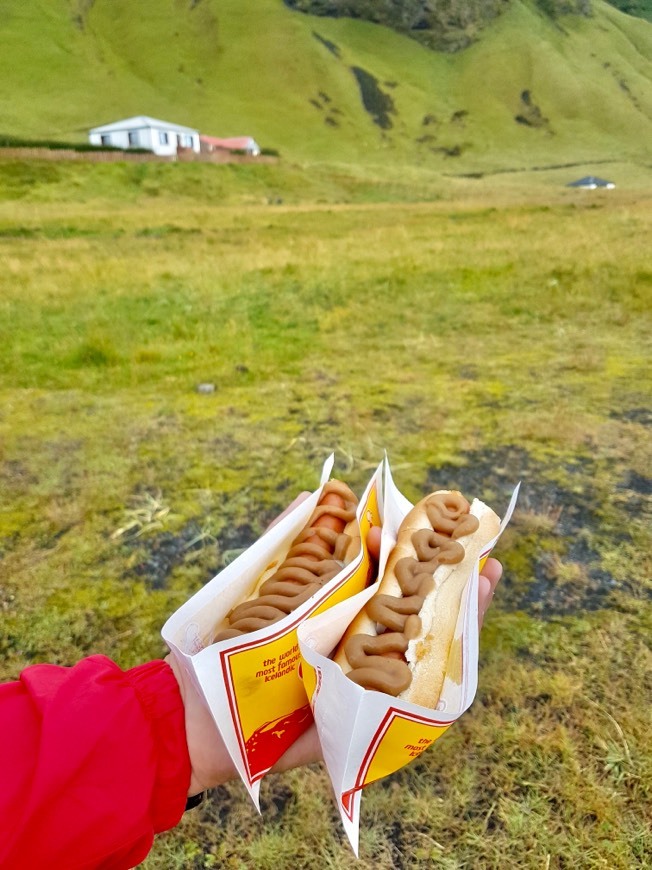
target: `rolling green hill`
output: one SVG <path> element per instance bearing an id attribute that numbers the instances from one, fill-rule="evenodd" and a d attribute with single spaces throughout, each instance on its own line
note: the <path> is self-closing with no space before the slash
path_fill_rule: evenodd
<path id="1" fill-rule="evenodd" d="M 212 135 L 252 134 L 263 146 L 277 148 L 285 158 L 307 161 L 420 164 L 457 171 L 619 158 L 645 159 L 652 143 L 652 25 L 596 0 L 591 17 L 566 16 L 554 22 L 535 3 L 518 0 L 481 32 L 475 44 L 453 55 L 433 51 L 383 26 L 358 20 L 317 17 L 290 10 L 281 0 L 260 0 L 246 5 L 236 0 L 142 0 L 136 5 L 124 0 L 5 0 L 0 28 L 0 132 L 20 136 L 84 140 L 89 127 L 134 114 L 146 114 L 190 125 Z"/>

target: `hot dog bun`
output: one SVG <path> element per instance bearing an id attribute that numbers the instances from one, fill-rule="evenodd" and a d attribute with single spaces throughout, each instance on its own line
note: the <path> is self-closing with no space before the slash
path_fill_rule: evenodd
<path id="1" fill-rule="evenodd" d="M 358 500 L 346 484 L 332 479 L 324 486 L 317 505 L 304 529 L 263 572 L 250 592 L 226 617 L 214 638 L 217 642 L 266 627 L 283 618 L 310 598 L 356 556 L 360 548 L 360 536 L 356 510 Z"/>
<path id="2" fill-rule="evenodd" d="M 500 521 L 497 515 L 481 501 L 475 499 L 470 507 L 459 491 L 438 491 L 421 500 L 406 516 L 399 529 L 396 544 L 389 557 L 378 591 L 353 621 L 339 644 L 334 659 L 351 679 L 365 687 L 387 692 L 404 700 L 434 709 L 439 701 L 459 612 L 461 596 L 476 562 L 499 533 Z"/>

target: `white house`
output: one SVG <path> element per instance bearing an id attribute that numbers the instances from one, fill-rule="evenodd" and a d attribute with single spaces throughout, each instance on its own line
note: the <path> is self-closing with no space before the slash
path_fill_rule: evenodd
<path id="1" fill-rule="evenodd" d="M 93 128 L 89 132 L 89 140 L 92 145 L 101 146 L 111 146 L 125 149 L 138 148 L 149 150 L 160 156 L 175 156 L 179 147 L 199 153 L 200 149 L 199 131 L 191 128 L 145 116 L 136 116 Z"/>

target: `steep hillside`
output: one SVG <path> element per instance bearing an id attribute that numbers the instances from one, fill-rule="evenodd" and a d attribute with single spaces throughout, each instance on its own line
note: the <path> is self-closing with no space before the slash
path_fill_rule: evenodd
<path id="1" fill-rule="evenodd" d="M 165 6 L 158 0 L 91 0 L 5 0 L 0 28 L 0 101 L 3 107 L 0 132 L 26 136 L 84 140 L 88 127 L 134 114 L 147 114 L 198 127 L 203 132 L 216 135 L 250 134 L 288 159 L 340 162 L 392 162 L 441 166 L 453 171 L 646 156 L 652 141 L 652 26 L 595 0 L 592 17 L 570 16 L 554 22 L 535 3 L 516 0 L 486 28 L 469 48 L 453 55 L 430 50 L 386 27 L 358 20 L 317 17 L 292 11 L 282 0 L 259 0 L 253 5 L 235 0 L 175 0 Z"/>

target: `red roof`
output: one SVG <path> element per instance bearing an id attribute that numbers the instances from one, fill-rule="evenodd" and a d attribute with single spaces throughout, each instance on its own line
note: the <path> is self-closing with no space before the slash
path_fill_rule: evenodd
<path id="1" fill-rule="evenodd" d="M 255 145 L 254 140 L 249 136 L 242 137 L 222 138 L 200 135 L 200 141 L 217 148 L 222 148 L 232 150 L 246 150 Z"/>

